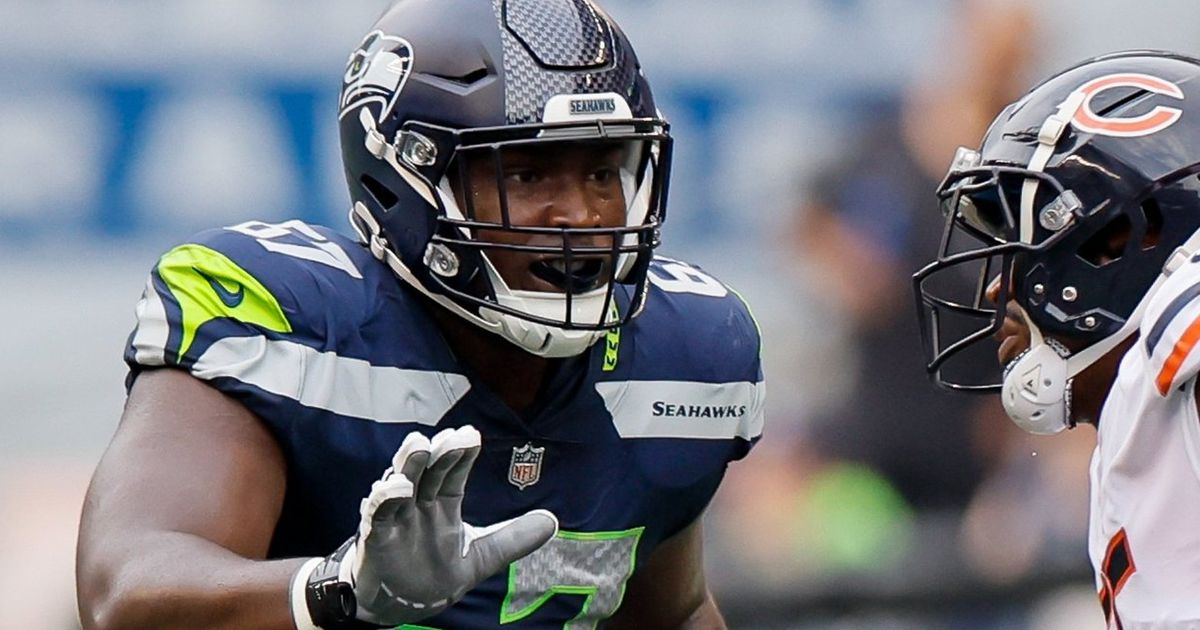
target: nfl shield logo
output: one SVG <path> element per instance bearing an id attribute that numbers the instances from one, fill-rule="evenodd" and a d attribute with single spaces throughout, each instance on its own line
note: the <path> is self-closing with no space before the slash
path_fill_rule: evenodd
<path id="1" fill-rule="evenodd" d="M 530 442 L 522 447 L 514 447 L 509 472 L 509 481 L 521 490 L 539 481 L 545 447 L 533 447 Z"/>

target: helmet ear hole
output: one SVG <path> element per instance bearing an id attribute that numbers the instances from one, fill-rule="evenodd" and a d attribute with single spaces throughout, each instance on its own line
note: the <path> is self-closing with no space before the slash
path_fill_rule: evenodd
<path id="1" fill-rule="evenodd" d="M 1099 268 L 1109 265 L 1119 260 L 1124 256 L 1126 247 L 1131 236 L 1133 226 L 1131 220 L 1127 214 L 1121 214 L 1114 218 L 1106 225 L 1090 237 L 1082 244 L 1077 252 L 1077 256 L 1094 267 Z"/>
<path id="2" fill-rule="evenodd" d="M 398 196 L 380 182 L 369 175 L 363 174 L 360 178 L 360 182 L 363 187 L 372 197 L 381 209 L 386 209 L 391 208 L 398 203 Z"/>
<path id="3" fill-rule="evenodd" d="M 1130 239 L 1136 237 L 1136 232 L 1141 231 L 1139 246 L 1142 251 L 1152 250 L 1157 246 L 1163 223 L 1163 216 L 1157 201 L 1152 197 L 1145 200 L 1136 210 L 1140 215 L 1140 225 L 1135 226 L 1128 214 L 1122 214 L 1116 217 L 1086 241 L 1077 252 L 1078 257 L 1095 267 L 1099 268 L 1120 260 L 1124 255 Z"/>

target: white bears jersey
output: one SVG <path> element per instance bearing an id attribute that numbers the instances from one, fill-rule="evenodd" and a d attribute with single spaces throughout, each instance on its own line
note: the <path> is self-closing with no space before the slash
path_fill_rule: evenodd
<path id="1" fill-rule="evenodd" d="M 1200 367 L 1200 307 L 1200 264 L 1195 257 L 1167 279 L 1148 304 L 1136 344 L 1124 356 L 1115 382 L 1102 411 L 1091 469 L 1091 514 L 1089 530 L 1089 551 L 1109 628 L 1200 628 L 1200 423 L 1195 396 L 1196 377 Z"/>

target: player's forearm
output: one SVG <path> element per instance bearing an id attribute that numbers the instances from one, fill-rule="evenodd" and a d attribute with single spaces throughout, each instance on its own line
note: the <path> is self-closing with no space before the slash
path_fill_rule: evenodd
<path id="1" fill-rule="evenodd" d="M 243 558 L 209 541 L 181 533 L 162 533 L 128 547 L 128 551 L 88 554 L 81 548 L 78 582 L 81 619 L 85 629 L 146 628 L 166 629 L 179 628 L 195 629 L 252 628 L 294 630 L 288 596 L 290 580 L 304 559 L 266 561 Z"/>

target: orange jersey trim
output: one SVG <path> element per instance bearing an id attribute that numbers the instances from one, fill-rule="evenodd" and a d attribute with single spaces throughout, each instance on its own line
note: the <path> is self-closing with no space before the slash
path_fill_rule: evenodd
<path id="1" fill-rule="evenodd" d="M 1159 373 L 1156 380 L 1157 389 L 1162 396 L 1166 396 L 1177 373 L 1191 351 L 1200 340 L 1200 317 L 1190 324 L 1174 347 Z"/>

